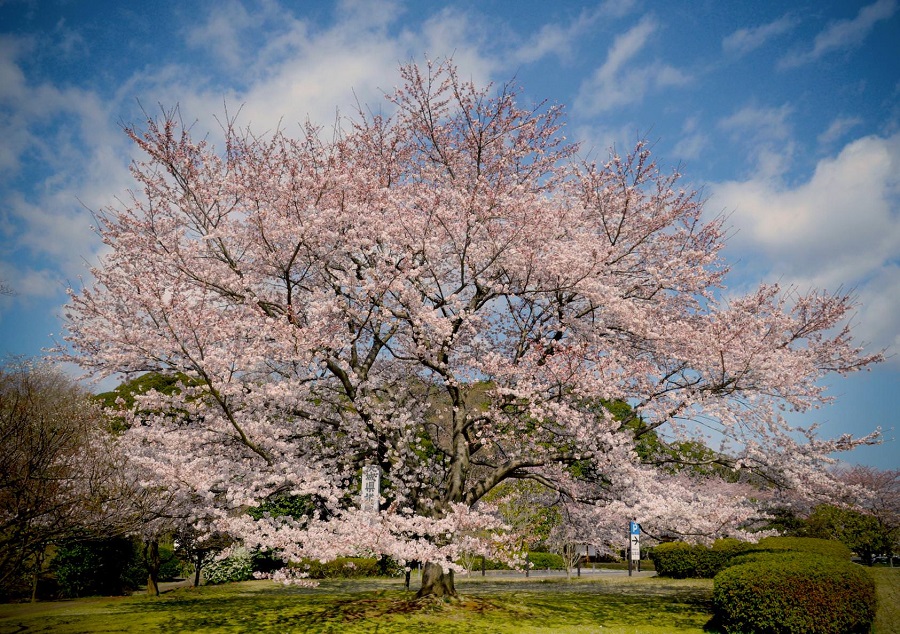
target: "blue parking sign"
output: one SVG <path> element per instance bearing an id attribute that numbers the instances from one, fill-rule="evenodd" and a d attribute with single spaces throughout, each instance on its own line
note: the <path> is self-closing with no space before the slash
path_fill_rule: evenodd
<path id="1" fill-rule="evenodd" d="M 639 535 L 640 533 L 640 527 L 638 523 L 631 520 L 630 525 L 630 534 L 633 535 Z"/>

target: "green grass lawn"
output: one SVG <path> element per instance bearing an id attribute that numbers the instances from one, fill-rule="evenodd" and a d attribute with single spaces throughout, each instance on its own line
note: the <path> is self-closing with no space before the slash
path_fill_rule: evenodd
<path id="1" fill-rule="evenodd" d="M 645 578 L 524 580 L 477 578 L 458 580 L 462 601 L 449 603 L 432 600 L 416 602 L 399 581 L 381 579 L 325 581 L 315 589 L 285 587 L 263 581 L 174 590 L 159 597 L 140 596 L 0 606 L 0 632 L 324 632 L 542 632 L 585 633 L 599 630 L 620 634 L 629 633 L 700 632 L 710 617 L 711 581 L 680 581 Z"/>
<path id="2" fill-rule="evenodd" d="M 678 580 L 620 576 L 598 578 L 566 579 L 460 579 L 457 584 L 463 600 L 451 603 L 432 600 L 415 602 L 399 581 L 378 579 L 326 581 L 316 589 L 285 587 L 264 581 L 175 590 L 158 597 L 137 596 L 42 603 L 0 605 L 0 632 L 51 632 L 55 633 L 96 632 L 326 632 L 343 633 L 372 632 L 394 633 L 413 632 L 554 632 L 576 634 L 595 632 L 622 634 L 702 633 L 711 616 L 710 603 L 712 580 Z M 900 570 L 875 569 L 881 603 L 874 633 L 899 632 Z"/>
<path id="3" fill-rule="evenodd" d="M 900 568 L 874 567 L 869 570 L 875 580 L 878 603 L 878 609 L 872 632 L 876 634 L 900 634 Z"/>

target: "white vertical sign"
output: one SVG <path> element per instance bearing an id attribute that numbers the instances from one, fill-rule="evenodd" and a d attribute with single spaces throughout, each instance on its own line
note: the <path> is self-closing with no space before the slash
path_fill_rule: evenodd
<path id="1" fill-rule="evenodd" d="M 362 479 L 360 508 L 364 511 L 369 511 L 377 513 L 379 511 L 380 491 L 380 468 L 376 465 L 366 465 L 362 471 Z"/>
<path id="2" fill-rule="evenodd" d="M 636 561 L 640 560 L 640 527 L 637 522 L 631 521 L 629 527 L 631 560 Z"/>

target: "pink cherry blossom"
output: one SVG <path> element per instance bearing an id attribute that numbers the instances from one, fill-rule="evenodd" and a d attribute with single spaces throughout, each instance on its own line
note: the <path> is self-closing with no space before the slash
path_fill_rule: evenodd
<path id="1" fill-rule="evenodd" d="M 306 125 L 296 138 L 281 129 L 259 136 L 227 119 L 220 150 L 180 126 L 176 110 L 126 131 L 145 156 L 132 167 L 137 189 L 99 215 L 98 231 L 109 248 L 87 287 L 72 291 L 67 324 L 75 361 L 93 373 L 183 372 L 193 381 L 177 395 L 148 394 L 140 406 L 159 413 L 134 420 L 126 442 L 147 472 L 198 499 L 213 523 L 250 543 L 278 549 L 290 559 L 372 553 L 454 567 L 464 535 L 485 534 L 483 551 L 499 554 L 509 533 L 479 500 L 508 479 L 532 479 L 555 491 L 607 532 L 634 516 L 649 530 L 697 537 L 737 533 L 758 511 L 741 486 L 674 472 L 635 451 L 642 437 L 653 435 L 665 444 L 691 439 L 710 445 L 719 460 L 773 489 L 790 488 L 811 496 L 831 490 L 830 454 L 877 440 L 877 436 L 823 440 L 788 425 L 782 410 L 804 411 L 827 401 L 821 381 L 828 374 L 853 372 L 881 358 L 862 354 L 845 323 L 854 303 L 845 295 L 765 286 L 746 296 L 722 299 L 727 270 L 719 255 L 726 231 L 721 218 L 706 222 L 698 193 L 683 189 L 679 174 L 658 168 L 644 143 L 601 164 L 580 162 L 562 134 L 562 110 L 555 106 L 521 107 L 515 85 L 479 88 L 460 78 L 451 62 L 401 68 L 402 86 L 389 96 L 390 116 L 362 111 L 333 130 Z M 315 496 L 327 512 L 307 520 L 254 519 L 238 512 L 275 493 Z M 382 510 L 375 516 L 356 511 L 361 469 L 369 463 L 383 470 Z M 602 403 L 630 403 L 638 427 L 609 415 Z"/>

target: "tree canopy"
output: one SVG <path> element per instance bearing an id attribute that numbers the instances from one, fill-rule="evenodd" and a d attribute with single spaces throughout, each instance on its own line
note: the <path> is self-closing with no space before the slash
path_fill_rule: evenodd
<path id="1" fill-rule="evenodd" d="M 111 456 L 111 442 L 104 430 L 102 413 L 91 402 L 87 393 L 75 381 L 47 362 L 12 360 L 0 366 L 0 597 L 21 590 L 26 578 L 29 584 L 41 574 L 45 553 L 50 545 L 68 539 L 89 536 L 102 536 L 125 530 L 130 526 L 126 490 L 119 473 L 119 466 Z"/>
<path id="2" fill-rule="evenodd" d="M 67 316 L 74 361 L 102 376 L 118 372 L 182 373 L 191 379 L 177 392 L 139 395 L 142 420 L 127 431 L 148 468 L 196 492 L 217 515 L 217 527 L 295 558 L 373 552 L 449 566 L 459 553 L 453 535 L 499 525 L 478 502 L 508 480 L 532 480 L 578 504 L 596 527 L 620 526 L 623 517 L 635 517 L 648 529 L 701 538 L 736 531 L 758 511 L 733 483 L 711 471 L 672 469 L 673 459 L 722 462 L 771 484 L 812 494 L 829 484 L 827 455 L 875 438 L 825 440 L 787 424 L 781 410 L 805 410 L 827 400 L 820 381 L 827 374 L 853 372 L 879 359 L 856 348 L 845 320 L 853 305 L 850 296 L 767 287 L 724 300 L 723 219 L 705 220 L 700 196 L 682 187 L 679 174 L 658 169 L 645 143 L 601 163 L 582 161 L 562 134 L 562 108 L 555 106 L 522 107 L 515 85 L 480 88 L 460 78 L 451 62 L 401 67 L 402 85 L 387 96 L 389 114 L 358 113 L 329 131 L 306 123 L 294 137 L 281 128 L 260 136 L 226 118 L 221 150 L 182 127 L 177 110 L 125 130 L 144 155 L 131 169 L 138 187 L 124 201 L 99 213 L 99 232 L 109 249 L 86 287 L 72 291 Z M 315 497 L 325 510 L 304 520 L 233 513 L 280 494 Z M 362 468 L 370 463 L 382 470 L 382 509 L 376 517 L 356 510 Z M 632 413 L 624 418 L 608 404 L 626 403 Z"/>

